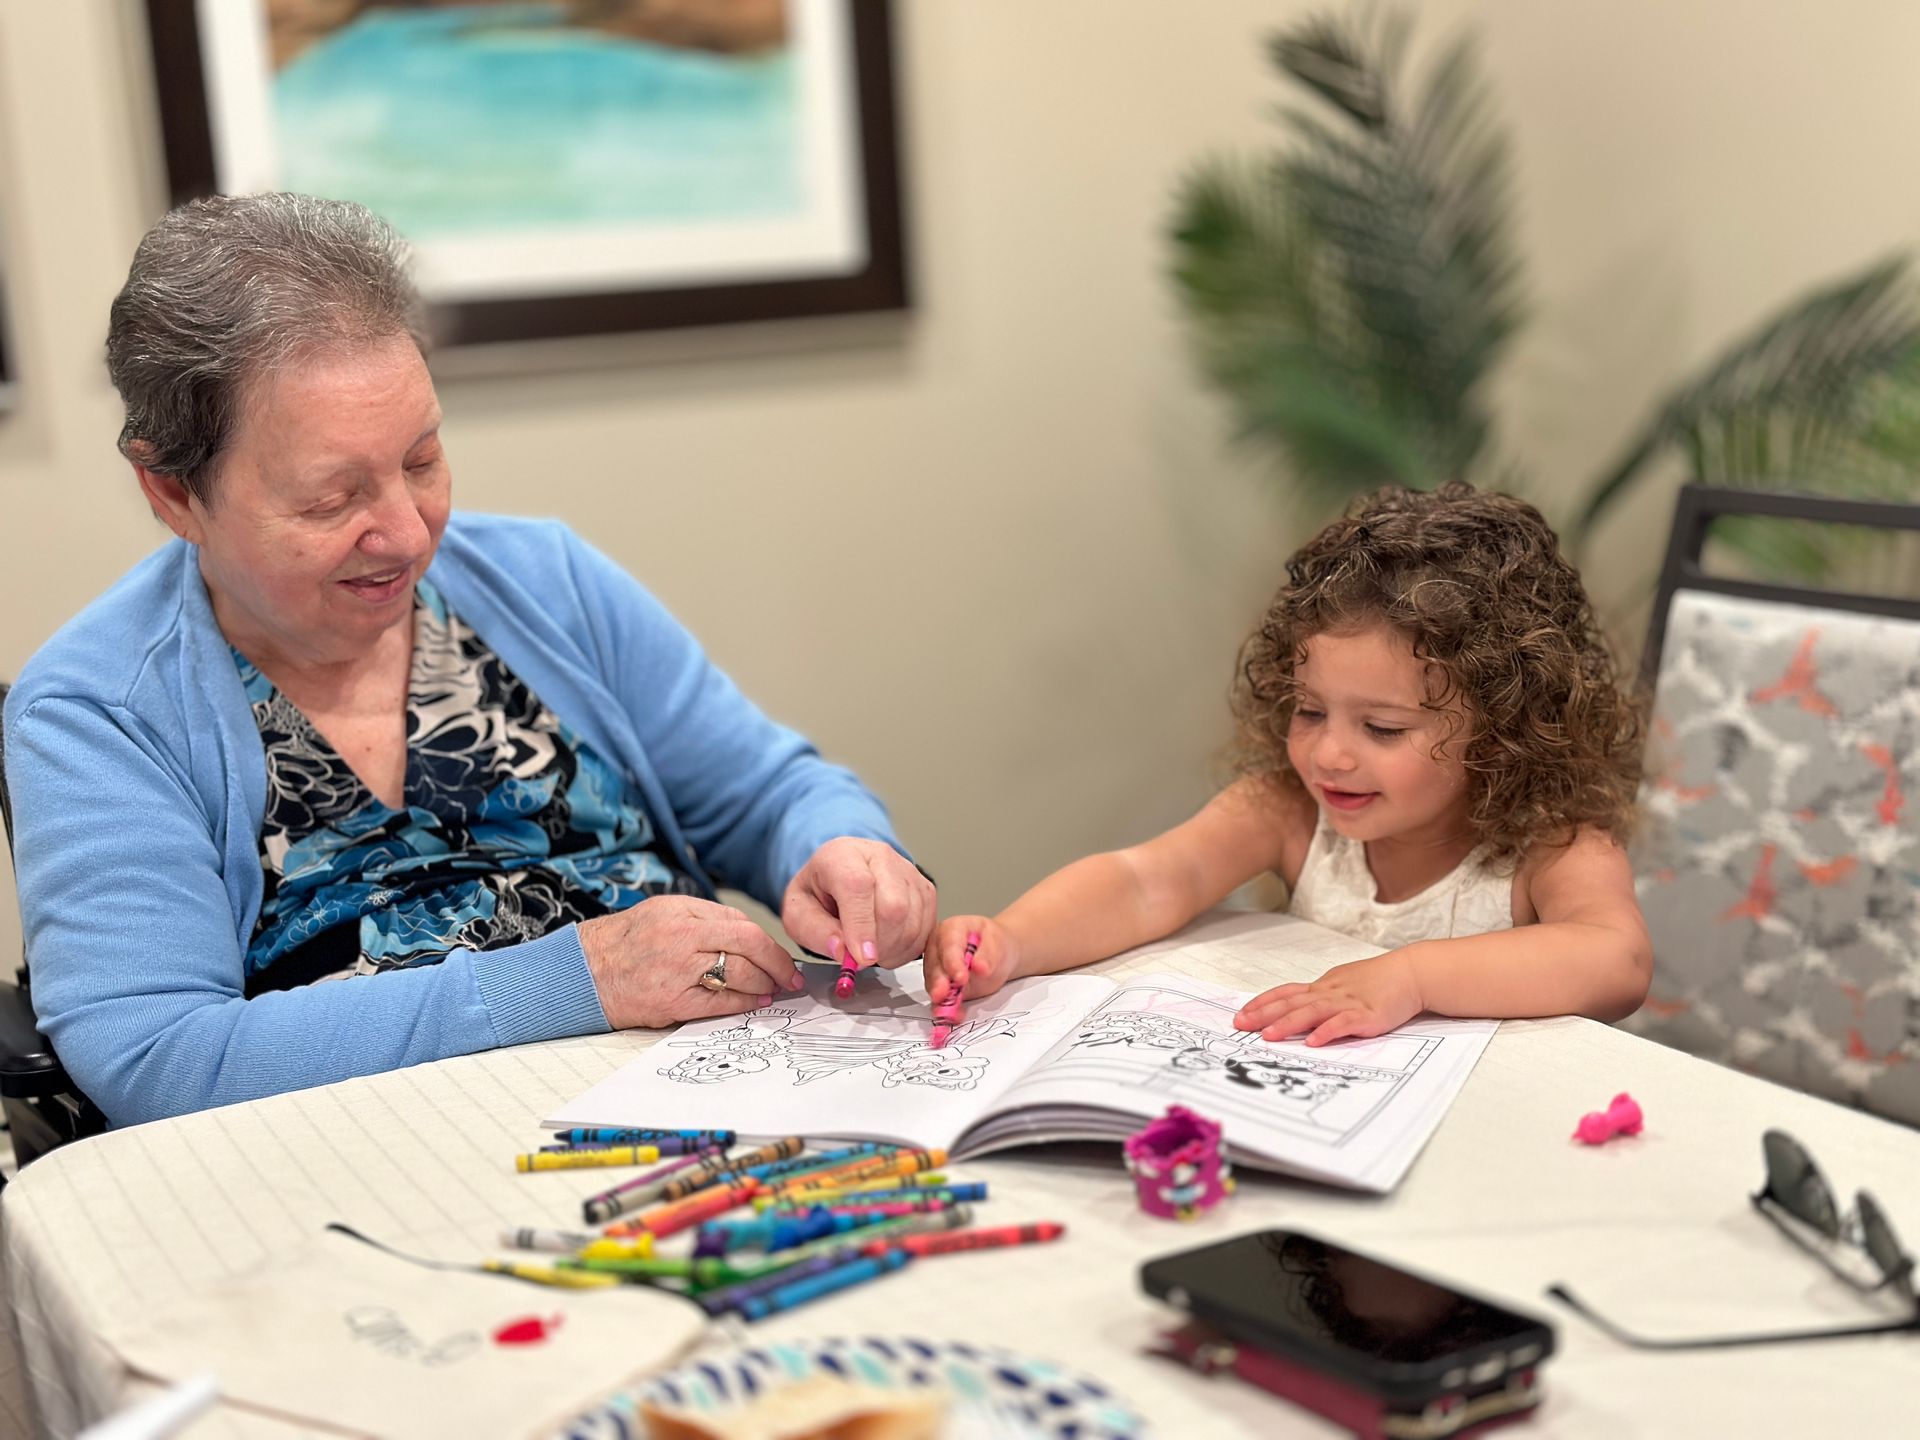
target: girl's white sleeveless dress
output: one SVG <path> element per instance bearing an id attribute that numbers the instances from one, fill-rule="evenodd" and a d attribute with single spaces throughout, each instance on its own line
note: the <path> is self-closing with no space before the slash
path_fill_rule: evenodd
<path id="1" fill-rule="evenodd" d="M 1475 849 L 1454 870 L 1411 898 L 1394 902 L 1379 902 L 1362 843 L 1338 834 L 1321 814 L 1317 817 L 1315 832 L 1288 905 L 1289 913 L 1390 950 L 1421 940 L 1470 936 L 1512 928 L 1513 868 L 1492 868 L 1482 849 Z"/>

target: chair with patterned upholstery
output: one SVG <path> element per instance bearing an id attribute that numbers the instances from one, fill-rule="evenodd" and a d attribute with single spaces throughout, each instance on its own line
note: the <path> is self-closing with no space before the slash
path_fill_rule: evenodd
<path id="1" fill-rule="evenodd" d="M 1709 577 L 1700 569 L 1701 550 L 1713 518 L 1730 514 L 1920 530 L 1920 507 L 1690 486 L 1681 493 L 1649 642 L 1647 672 L 1657 678 L 1633 868 L 1654 942 L 1655 974 L 1648 1002 L 1626 1027 L 1693 1053 L 1912 1124 L 1920 1124 L 1920 621 L 1920 602 Z"/>

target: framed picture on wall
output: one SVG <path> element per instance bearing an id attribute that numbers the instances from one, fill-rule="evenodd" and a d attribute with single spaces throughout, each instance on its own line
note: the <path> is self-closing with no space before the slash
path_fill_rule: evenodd
<path id="1" fill-rule="evenodd" d="M 419 283 L 445 342 L 472 343 L 904 308 L 907 298 L 887 0 L 168 0 L 146 0 L 164 147 L 172 198 L 284 188 L 363 202 L 392 221 L 415 247 Z"/>

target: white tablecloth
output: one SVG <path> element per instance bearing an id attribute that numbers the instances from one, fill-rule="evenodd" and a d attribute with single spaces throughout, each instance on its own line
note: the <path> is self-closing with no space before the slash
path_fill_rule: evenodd
<path id="1" fill-rule="evenodd" d="M 1523 1433 L 1559 1436 L 1913 1434 L 1920 1383 L 1920 1335 L 1681 1355 L 1634 1352 L 1595 1333 L 1541 1294 L 1556 1279 L 1647 1332 L 1681 1334 L 1858 1323 L 1880 1313 L 1781 1237 L 1746 1200 L 1761 1180 L 1761 1130 L 1779 1125 L 1805 1142 L 1842 1196 L 1869 1187 L 1911 1245 L 1920 1239 L 1920 1133 L 1679 1054 L 1590 1021 L 1563 1019 L 1504 1024 L 1426 1151 L 1393 1196 L 1372 1198 L 1254 1176 L 1217 1212 L 1185 1225 L 1142 1216 L 1112 1150 L 1015 1152 L 957 1167 L 992 1184 L 991 1223 L 1056 1218 L 1071 1228 L 1065 1242 L 943 1259 L 755 1327 L 759 1335 L 909 1334 L 991 1340 L 1105 1377 L 1171 1437 L 1341 1434 L 1331 1425 L 1229 1378 L 1207 1380 L 1140 1353 L 1171 1317 L 1138 1291 L 1137 1266 L 1152 1255 L 1268 1225 L 1304 1229 L 1372 1251 L 1549 1317 L 1561 1346 L 1543 1372 L 1548 1401 Z M 592 1172 L 518 1176 L 510 1158 L 540 1141 L 536 1118 L 649 1047 L 657 1033 L 627 1033 L 491 1052 L 112 1133 L 57 1152 L 28 1168 L 4 1194 L 4 1262 L 19 1346 L 0 1345 L 0 1414 L 23 1433 L 68 1434 L 150 1391 L 127 1376 L 100 1333 L 183 1292 L 274 1263 L 335 1219 L 414 1252 L 460 1261 L 496 1253 L 504 1225 L 578 1226 L 578 1200 L 607 1183 Z M 1268 959 L 1213 968 L 1204 978 L 1249 989 L 1313 975 L 1347 942 L 1278 916 L 1211 916 L 1181 938 L 1213 940 L 1273 927 Z M 1591 1149 L 1569 1140 L 1577 1117 L 1630 1090 L 1648 1117 L 1644 1136 Z M 224 1406 L 189 1429 L 191 1436 L 290 1435 L 294 1428 Z M 1107 974 L 1168 968 L 1164 953 L 1107 961 Z"/>

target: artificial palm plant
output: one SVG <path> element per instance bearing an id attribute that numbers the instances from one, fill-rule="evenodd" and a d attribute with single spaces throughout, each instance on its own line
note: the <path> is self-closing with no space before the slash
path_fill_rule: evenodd
<path id="1" fill-rule="evenodd" d="M 1269 41 L 1271 61 L 1306 97 L 1281 113 L 1291 143 L 1268 159 L 1208 162 L 1183 183 L 1174 220 L 1175 273 L 1207 374 L 1227 394 L 1243 436 L 1278 451 L 1288 477 L 1324 505 L 1389 481 L 1427 487 L 1453 477 L 1525 489 L 1524 473 L 1499 451 L 1485 384 L 1525 317 L 1509 148 L 1479 73 L 1472 39 L 1454 39 L 1411 85 L 1404 77 L 1411 24 L 1405 14 L 1368 8 L 1309 18 Z M 1585 494 L 1568 526 L 1576 542 L 1658 461 L 1677 452 L 1697 481 L 1907 497 L 1920 487 L 1920 310 L 1904 256 L 1817 289 L 1765 322 L 1673 392 Z M 1759 522 L 1727 526 L 1725 537 L 1770 570 L 1816 581 L 1879 539 Z"/>

